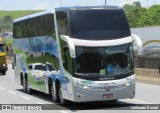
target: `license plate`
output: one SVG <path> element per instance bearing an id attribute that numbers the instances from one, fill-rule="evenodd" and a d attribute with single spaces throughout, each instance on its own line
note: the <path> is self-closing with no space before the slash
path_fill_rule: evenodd
<path id="1" fill-rule="evenodd" d="M 104 93 L 103 98 L 112 98 L 113 96 L 113 94 L 105 94 Z"/>

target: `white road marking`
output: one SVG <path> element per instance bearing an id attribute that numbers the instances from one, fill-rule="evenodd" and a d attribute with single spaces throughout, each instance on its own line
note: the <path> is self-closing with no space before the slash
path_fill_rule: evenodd
<path id="1" fill-rule="evenodd" d="M 142 83 L 135 83 L 138 84 L 145 85 L 149 86 L 160 87 L 159 85 L 154 85 Z"/>
<path id="2" fill-rule="evenodd" d="M 30 100 L 32 99 L 25 96 L 20 96 L 23 98 L 29 100 Z"/>
<path id="3" fill-rule="evenodd" d="M 66 111 L 59 111 L 62 113 L 69 113 Z"/>
<path id="4" fill-rule="evenodd" d="M 35 102 L 38 104 L 43 104 L 45 103 L 39 102 Z"/>
<path id="5" fill-rule="evenodd" d="M 10 93 L 16 95 L 16 93 L 12 91 L 7 91 Z"/>
<path id="6" fill-rule="evenodd" d="M 147 104 L 155 104 L 153 103 L 144 101 L 133 99 L 129 99 L 129 100 L 142 103 Z"/>
<path id="7" fill-rule="evenodd" d="M 0 87 L 1 90 L 4 90 L 6 88 Z"/>

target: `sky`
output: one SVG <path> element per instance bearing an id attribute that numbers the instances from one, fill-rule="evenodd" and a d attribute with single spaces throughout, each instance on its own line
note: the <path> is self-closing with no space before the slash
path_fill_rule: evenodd
<path id="1" fill-rule="evenodd" d="M 0 10 L 43 10 L 52 9 L 56 7 L 64 6 L 87 5 L 103 5 L 105 4 L 105 0 L 4 0 L 0 0 Z M 140 1 L 142 6 L 144 7 L 148 7 L 154 4 L 160 4 L 160 0 L 106 0 L 107 1 L 107 5 L 111 5 L 122 6 L 126 3 L 131 3 L 135 1 Z"/>

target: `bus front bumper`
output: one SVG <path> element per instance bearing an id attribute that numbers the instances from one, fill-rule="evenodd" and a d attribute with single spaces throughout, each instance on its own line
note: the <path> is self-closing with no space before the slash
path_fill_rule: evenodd
<path id="1" fill-rule="evenodd" d="M 116 89 L 112 89 L 108 90 L 106 88 L 106 91 L 93 91 L 85 90 L 80 88 L 76 88 L 76 94 L 74 100 L 76 102 L 83 102 L 98 101 L 116 100 L 120 99 L 133 98 L 135 97 L 135 84 L 132 84 L 132 85 L 128 87 L 128 86 L 121 87 Z"/>

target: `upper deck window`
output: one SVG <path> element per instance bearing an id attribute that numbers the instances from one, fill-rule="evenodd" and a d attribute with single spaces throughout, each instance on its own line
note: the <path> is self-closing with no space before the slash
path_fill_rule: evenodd
<path id="1" fill-rule="evenodd" d="M 127 19 L 123 10 L 121 9 L 113 9 L 115 10 L 107 9 L 95 9 L 93 10 L 71 10 L 69 13 L 70 19 L 71 33 L 71 37 L 74 38 L 88 40 L 106 40 L 117 39 L 127 37 L 131 35 L 130 30 Z"/>

